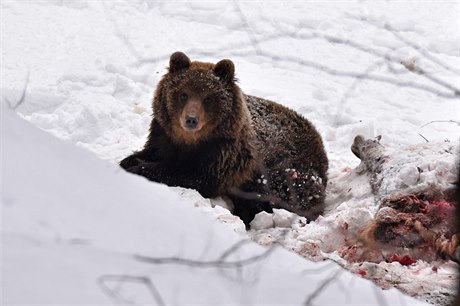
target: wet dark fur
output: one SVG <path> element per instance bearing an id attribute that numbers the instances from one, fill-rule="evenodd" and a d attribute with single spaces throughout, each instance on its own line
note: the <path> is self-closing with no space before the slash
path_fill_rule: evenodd
<path id="1" fill-rule="evenodd" d="M 232 200 L 235 207 L 234 213 L 242 218 L 246 225 L 252 220 L 255 214 L 263 210 L 270 212 L 272 208 L 281 207 L 312 219 L 323 213 L 328 163 L 320 136 L 311 123 L 296 113 L 274 102 L 243 94 L 235 82 L 233 63 L 229 60 L 223 60 L 216 64 L 192 62 L 183 53 L 177 52 L 171 56 L 169 71 L 158 84 L 153 103 L 154 116 L 151 123 L 149 136 L 144 148 L 121 161 L 120 165 L 128 171 L 144 176 L 150 180 L 170 185 L 196 189 L 205 197 L 226 196 Z M 201 100 L 205 110 L 207 122 L 203 129 L 196 133 L 186 133 L 178 124 L 178 115 L 184 106 L 177 97 L 183 90 Z"/>

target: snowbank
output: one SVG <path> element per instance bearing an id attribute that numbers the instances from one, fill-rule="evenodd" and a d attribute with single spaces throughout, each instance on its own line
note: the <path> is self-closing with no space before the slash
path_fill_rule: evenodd
<path id="1" fill-rule="evenodd" d="M 45 304 L 50 305 L 76 304 L 81 305 L 109 305 L 111 300 L 123 303 L 150 304 L 154 301 L 162 301 L 166 304 L 196 304 L 219 305 L 232 303 L 243 304 L 298 304 L 308 300 L 317 305 L 341 303 L 345 301 L 350 305 L 377 303 L 381 298 L 392 304 L 404 302 L 411 305 L 423 304 L 400 294 L 397 290 L 381 291 L 370 282 L 342 270 L 338 265 L 331 263 L 312 263 L 280 248 L 265 249 L 252 242 L 242 243 L 248 236 L 238 234 L 186 204 L 169 188 L 121 171 L 116 166 L 98 159 L 90 153 L 56 139 L 21 119 L 3 103 L 2 108 L 2 219 L 2 273 L 3 305 Z M 260 259 L 251 263 L 227 267 L 218 263 L 239 261 L 261 255 Z M 148 258 L 169 258 L 173 262 L 152 264 L 139 259 L 139 255 Z M 199 263 L 189 266 L 171 258 L 180 258 L 204 263 L 218 260 L 201 269 Z M 315 293 L 322 282 L 330 282 L 329 286 Z"/>

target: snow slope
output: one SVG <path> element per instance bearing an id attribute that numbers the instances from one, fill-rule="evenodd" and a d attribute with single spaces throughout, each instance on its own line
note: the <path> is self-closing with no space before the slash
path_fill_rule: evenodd
<path id="1" fill-rule="evenodd" d="M 72 284 L 63 282 L 59 275 L 45 282 L 40 275 L 54 271 L 45 262 L 61 260 L 63 274 L 74 273 L 79 283 L 89 287 L 87 302 L 99 293 L 98 302 L 108 298 L 92 286 L 100 264 L 86 266 L 84 258 L 96 258 L 110 267 L 100 273 L 112 273 L 111 266 L 145 269 L 130 257 L 133 252 L 161 256 L 181 255 L 198 259 L 210 243 L 217 246 L 205 259 L 213 259 L 238 240 L 225 228 L 208 230 L 209 219 L 187 208 L 193 205 L 241 233 L 242 224 L 223 208 L 212 206 L 223 201 L 203 199 L 195 191 L 163 187 L 120 172 L 115 163 L 143 145 L 151 116 L 150 104 L 153 90 L 165 69 L 170 54 L 178 49 L 186 52 L 192 60 L 213 61 L 228 57 L 234 61 L 241 88 L 247 93 L 278 101 L 309 118 L 322 134 L 330 161 L 329 203 L 331 212 L 308 226 L 284 211 L 260 218 L 261 223 L 248 234 L 263 245 L 278 242 L 304 256 L 318 260 L 332 258 L 356 272 L 363 269 L 358 264 L 348 265 L 336 252 L 343 242 L 343 232 L 337 232 L 341 224 L 352 224 L 356 228 L 371 218 L 375 210 L 366 176 L 351 176 L 349 171 L 360 163 L 349 149 L 355 135 L 360 132 L 368 138 L 383 134 L 382 143 L 397 152 L 427 142 L 459 148 L 460 102 L 454 92 L 460 88 L 460 6 L 458 1 L 415 1 L 269 2 L 229 1 L 206 2 L 192 1 L 95 1 L 49 0 L 27 2 L 1 1 L 1 78 L 2 104 L 8 104 L 32 124 L 70 143 L 64 148 L 54 140 L 44 140 L 43 152 L 32 159 L 40 133 L 6 116 L 2 120 L 2 135 L 10 135 L 10 142 L 2 145 L 2 177 L 3 239 L 7 244 L 4 268 L 14 274 L 31 258 L 43 258 L 42 270 L 32 271 L 36 278 L 35 294 L 48 291 L 38 286 L 64 286 L 70 298 Z M 367 272 L 376 270 L 373 277 L 384 288 L 395 286 L 432 304 L 445 304 L 452 293 L 457 276 L 451 262 L 435 263 L 438 273 L 433 272 L 431 263 L 420 262 L 412 267 L 403 267 L 396 263 L 378 265 L 363 263 Z M 455 156 L 418 155 L 435 173 L 438 167 L 454 171 Z M 228 301 L 292 301 L 279 292 L 280 300 L 259 297 L 251 291 Z M 20 277 L 5 288 L 12 290 L 11 301 L 28 297 L 19 291 Z M 153 200 L 172 206 L 174 210 L 161 210 L 161 219 L 151 209 Z M 293 300 L 302 302 L 309 293 L 303 289 L 296 295 L 297 285 L 292 284 Z M 80 268 L 70 268 L 73 258 L 57 257 L 53 253 L 72 254 L 77 247 L 79 253 L 74 262 Z M 216 283 L 213 272 L 201 279 Z M 286 279 L 302 281 L 287 270 Z M 28 144 L 27 154 L 16 153 Z M 28 164 L 21 176 L 17 167 Z M 156 244 L 145 242 L 150 233 Z M 172 290 L 168 281 L 161 291 Z M 238 292 L 244 292 L 244 287 L 233 284 Z M 97 158 L 74 146 L 90 150 Z M 299 266 L 311 264 L 297 258 Z M 173 303 L 188 300 L 185 294 Z M 46 165 L 35 169 L 36 160 Z M 185 234 L 195 236 L 189 241 L 183 238 Z M 11 142 L 19 148 L 8 151 Z M 18 105 L 25 87 L 25 99 Z M 29 186 L 21 182 L 30 176 Z M 28 205 L 13 205 L 17 200 Z M 342 197 L 351 186 L 353 191 Z M 445 162 L 435 164 L 440 157 Z M 106 258 L 114 256 L 113 263 Z"/>
<path id="2" fill-rule="evenodd" d="M 311 262 L 280 248 L 265 249 L 253 243 L 240 243 L 248 238 L 207 217 L 181 201 L 175 192 L 163 186 L 121 171 L 116 166 L 100 160 L 91 154 L 54 138 L 27 123 L 2 104 L 2 149 L 2 221 L 2 305 L 95 305 L 108 305 L 115 301 L 149 306 L 155 299 L 146 283 L 149 279 L 159 293 L 164 304 L 203 304 L 212 305 L 235 304 L 299 304 L 311 298 L 312 305 L 336 304 L 345 301 L 350 305 L 374 303 L 384 300 L 391 304 L 423 305 L 393 290 L 382 292 L 370 282 L 343 270 L 336 264 Z M 162 258 L 176 257 L 204 262 L 211 261 L 232 262 L 266 254 L 254 263 L 233 267 L 221 267 L 217 264 L 204 268 L 174 264 L 152 264 L 137 260 L 135 256 Z M 328 288 L 313 296 L 319 285 L 332 276 L 336 276 Z M 103 288 L 114 290 L 109 295 Z"/>

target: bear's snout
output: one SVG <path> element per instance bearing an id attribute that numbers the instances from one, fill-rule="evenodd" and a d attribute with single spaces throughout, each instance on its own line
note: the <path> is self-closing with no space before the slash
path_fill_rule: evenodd
<path id="1" fill-rule="evenodd" d="M 185 119 L 185 127 L 188 129 L 193 130 L 197 128 L 198 127 L 199 119 L 197 116 L 191 115 L 187 115 Z"/>
<path id="2" fill-rule="evenodd" d="M 205 111 L 201 99 L 196 98 L 192 98 L 187 101 L 181 113 L 180 120 L 180 124 L 182 128 L 186 131 L 191 132 L 197 132 L 201 130 L 205 123 Z"/>

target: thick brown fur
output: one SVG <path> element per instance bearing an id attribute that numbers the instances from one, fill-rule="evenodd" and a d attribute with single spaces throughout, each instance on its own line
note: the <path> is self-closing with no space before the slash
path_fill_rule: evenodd
<path id="1" fill-rule="evenodd" d="M 248 225 L 257 212 L 281 207 L 312 219 L 323 213 L 328 163 L 321 138 L 310 122 L 293 111 L 274 102 L 243 94 L 237 85 L 234 76 L 235 69 L 231 60 L 223 60 L 215 64 L 199 62 L 191 62 L 185 54 L 177 52 L 171 56 L 169 71 L 158 84 L 153 101 L 153 117 L 147 142 L 142 150 L 122 160 L 120 164 L 126 170 L 146 177 L 151 180 L 169 185 L 196 189 L 205 197 L 225 196 L 231 199 L 235 207 L 235 213 Z"/>

